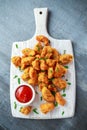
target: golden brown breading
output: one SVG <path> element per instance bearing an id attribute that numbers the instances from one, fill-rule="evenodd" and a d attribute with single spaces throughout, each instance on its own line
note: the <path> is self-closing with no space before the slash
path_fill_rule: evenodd
<path id="1" fill-rule="evenodd" d="M 45 60 L 40 60 L 40 69 L 43 70 L 47 70 L 48 68 L 47 64 L 46 64 Z"/>
<path id="2" fill-rule="evenodd" d="M 53 56 L 52 54 L 53 59 L 55 59 L 58 63 L 60 55 L 58 51 L 54 48 L 53 49 Z"/>
<path id="3" fill-rule="evenodd" d="M 32 61 L 36 58 L 34 57 L 24 57 L 26 58 L 22 58 L 21 62 L 21 66 L 22 64 L 26 66 L 31 65 Z"/>
<path id="4" fill-rule="evenodd" d="M 51 67 L 55 66 L 56 60 L 50 59 L 46 59 L 46 64 L 50 67 Z"/>
<path id="5" fill-rule="evenodd" d="M 64 80 L 60 78 L 54 78 L 52 81 L 52 82 L 57 88 L 62 89 L 66 88 L 67 84 L 68 83 Z"/>
<path id="6" fill-rule="evenodd" d="M 50 86 L 49 84 L 47 88 L 51 91 L 56 92 L 57 90 L 56 86 L 54 84 L 50 84 Z"/>
<path id="7" fill-rule="evenodd" d="M 34 46 L 35 53 L 36 52 L 38 54 L 40 54 L 42 52 L 42 48 L 43 48 L 40 42 L 38 43 Z"/>
<path id="8" fill-rule="evenodd" d="M 48 82 L 48 78 L 45 72 L 40 72 L 38 76 L 38 80 L 39 84 L 41 82 L 48 84 L 49 80 Z"/>
<path id="9" fill-rule="evenodd" d="M 24 72 L 21 77 L 22 79 L 22 80 L 26 81 L 30 78 L 29 73 L 30 67 L 27 67 L 24 71 Z"/>
<path id="10" fill-rule="evenodd" d="M 42 35 L 38 35 L 37 37 L 36 35 L 36 40 L 40 42 L 43 42 L 46 46 L 49 45 L 50 42 L 48 38 Z"/>
<path id="11" fill-rule="evenodd" d="M 36 86 L 38 84 L 38 80 L 34 79 L 29 79 L 28 81 L 28 85 L 29 84 L 33 86 Z"/>
<path id="12" fill-rule="evenodd" d="M 21 57 L 19 56 L 14 56 L 14 58 L 13 56 L 11 60 L 12 62 L 16 67 L 20 67 L 21 65 Z"/>
<path id="13" fill-rule="evenodd" d="M 61 105 L 64 106 L 66 104 L 66 100 L 63 98 L 59 92 L 58 91 L 55 95 L 56 102 Z"/>
<path id="14" fill-rule="evenodd" d="M 55 107 L 53 103 L 44 103 L 40 105 L 40 109 L 42 113 L 46 114 L 54 109 Z"/>
<path id="15" fill-rule="evenodd" d="M 42 95 L 43 99 L 49 102 L 54 102 L 54 97 L 50 91 L 50 90 L 45 87 L 43 87 L 42 90 Z"/>
<path id="16" fill-rule="evenodd" d="M 30 67 L 29 74 L 30 78 L 34 80 L 37 80 L 38 77 L 37 72 L 33 67 Z"/>
<path id="17" fill-rule="evenodd" d="M 61 77 L 66 74 L 67 70 L 65 67 L 57 63 L 55 67 L 54 77 Z"/>
<path id="18" fill-rule="evenodd" d="M 32 63 L 33 68 L 36 70 L 40 70 L 40 63 L 38 59 L 35 59 Z"/>
<path id="19" fill-rule="evenodd" d="M 62 55 L 61 55 L 59 59 L 59 63 L 63 64 L 63 65 L 67 64 L 71 62 L 73 58 L 73 56 L 69 54 L 64 54 Z"/>
<path id="20" fill-rule="evenodd" d="M 29 54 L 31 50 L 30 48 L 26 48 L 22 50 L 22 54 L 25 56 L 29 56 Z"/>
<path id="21" fill-rule="evenodd" d="M 47 84 L 46 84 L 42 82 L 40 84 L 39 82 L 38 88 L 39 86 L 39 91 L 43 91 L 42 90 L 43 87 L 47 87 Z"/>
<path id="22" fill-rule="evenodd" d="M 20 112 L 24 114 L 25 115 L 27 115 L 31 112 L 32 106 L 26 106 L 28 107 L 24 107 L 20 108 Z"/>
<path id="23" fill-rule="evenodd" d="M 54 72 L 53 67 L 49 67 L 48 70 L 48 77 L 49 79 L 53 78 Z"/>
<path id="24" fill-rule="evenodd" d="M 45 56 L 45 58 L 51 58 L 52 57 L 52 53 L 47 53 Z"/>

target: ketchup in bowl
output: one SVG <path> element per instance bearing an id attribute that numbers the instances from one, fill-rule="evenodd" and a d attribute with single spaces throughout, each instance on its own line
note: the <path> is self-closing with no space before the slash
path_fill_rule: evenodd
<path id="1" fill-rule="evenodd" d="M 33 95 L 33 91 L 32 88 L 26 85 L 22 85 L 18 87 L 15 92 L 15 96 L 17 100 L 21 103 L 27 103 L 32 100 Z"/>

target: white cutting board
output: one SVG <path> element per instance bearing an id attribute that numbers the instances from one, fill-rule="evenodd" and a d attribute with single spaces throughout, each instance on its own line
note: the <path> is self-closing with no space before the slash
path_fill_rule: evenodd
<path id="1" fill-rule="evenodd" d="M 36 96 L 35 100 L 31 105 L 34 107 L 32 108 L 37 108 L 37 112 L 38 110 L 39 114 L 34 113 L 33 111 L 28 115 L 26 116 L 19 112 L 19 110 L 21 106 L 18 103 L 16 109 L 14 109 L 14 101 L 15 101 L 13 92 L 15 91 L 13 90 L 19 86 L 17 79 L 18 81 L 18 77 L 20 78 L 22 72 L 18 69 L 11 63 L 10 75 L 10 95 L 11 107 L 12 115 L 15 117 L 31 119 L 51 119 L 62 118 L 66 118 L 74 116 L 75 111 L 75 107 L 76 91 L 76 86 L 75 81 L 76 83 L 75 74 L 75 70 L 74 59 L 73 62 L 68 65 L 69 66 L 68 73 L 65 78 L 66 80 L 67 78 L 69 83 L 70 81 L 71 85 L 68 85 L 65 91 L 66 97 L 63 97 L 66 99 L 67 103 L 64 107 L 59 105 L 51 112 L 47 114 L 46 115 L 40 112 L 39 105 L 45 101 L 41 100 L 43 101 L 40 100 L 41 93 L 36 94 Z M 35 40 L 36 35 L 45 35 L 51 42 L 51 46 L 55 48 L 61 53 L 63 53 L 65 49 L 66 51 L 66 53 L 74 55 L 73 54 L 72 44 L 70 40 L 61 40 L 55 39 L 50 36 L 49 35 L 47 31 L 46 22 L 47 24 L 47 19 L 48 9 L 46 8 L 35 8 L 34 11 L 36 26 L 36 30 L 35 34 L 31 39 L 26 41 L 18 42 L 13 43 L 12 50 L 12 57 L 17 55 L 21 56 L 22 55 L 21 50 L 27 47 L 32 48 L 33 48 L 36 43 L 37 43 L 36 38 Z M 12 78 L 16 75 L 18 75 L 18 76 L 16 79 Z M 21 84 L 25 84 L 25 82 L 21 80 Z M 18 48 L 16 48 L 16 43 L 18 46 Z M 63 91 L 60 92 L 63 93 Z M 33 26 L 32 24 L 31 26 Z M 62 114 L 63 112 L 63 116 Z"/>

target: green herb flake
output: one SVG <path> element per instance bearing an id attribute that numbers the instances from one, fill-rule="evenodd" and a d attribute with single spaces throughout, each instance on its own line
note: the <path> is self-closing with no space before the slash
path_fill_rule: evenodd
<path id="1" fill-rule="evenodd" d="M 51 79 L 48 80 L 50 81 L 55 80 L 53 79 L 55 78 L 51 78 Z"/>
<path id="2" fill-rule="evenodd" d="M 20 78 L 18 78 L 18 84 L 20 84 Z"/>
<path id="3" fill-rule="evenodd" d="M 58 103 L 56 102 L 54 104 L 56 108 L 58 105 Z"/>
<path id="4" fill-rule="evenodd" d="M 63 97 L 67 97 L 66 96 L 65 92 L 64 94 L 62 94 Z"/>
<path id="5" fill-rule="evenodd" d="M 24 107 L 20 107 L 19 112 L 21 112 L 21 109 Z"/>
<path id="6" fill-rule="evenodd" d="M 64 111 L 62 111 L 62 115 L 64 115 Z"/>
<path id="7" fill-rule="evenodd" d="M 65 91 L 65 87 L 63 90 L 63 94 Z"/>
<path id="8" fill-rule="evenodd" d="M 13 77 L 14 79 L 18 77 L 18 75 L 16 75 Z"/>
<path id="9" fill-rule="evenodd" d="M 43 98 L 42 99 L 42 95 L 40 98 L 41 102 Z"/>
<path id="10" fill-rule="evenodd" d="M 54 71 L 50 70 L 50 74 L 51 73 Z"/>
<path id="11" fill-rule="evenodd" d="M 14 103 L 14 109 L 18 108 L 17 107 L 17 105 L 15 101 Z"/>
<path id="12" fill-rule="evenodd" d="M 66 54 L 66 50 L 65 49 L 63 54 Z"/>
<path id="13" fill-rule="evenodd" d="M 35 91 L 36 94 L 39 94 L 37 93 L 39 92 Z"/>
<path id="14" fill-rule="evenodd" d="M 45 72 L 45 70 L 41 70 L 41 72 Z"/>
<path id="15" fill-rule="evenodd" d="M 18 44 L 16 44 L 16 48 L 18 48 Z"/>
<path id="16" fill-rule="evenodd" d="M 37 44 L 36 48 L 37 46 L 38 51 L 40 51 L 40 48 Z"/>
<path id="17" fill-rule="evenodd" d="M 19 68 L 19 72 L 20 70 L 22 73 L 23 69 L 22 71 L 20 66 Z"/>
<path id="18" fill-rule="evenodd" d="M 67 66 L 63 66 L 67 69 L 70 67 Z"/>
<path id="19" fill-rule="evenodd" d="M 71 83 L 69 82 L 66 83 L 69 85 L 71 85 Z"/>
<path id="20" fill-rule="evenodd" d="M 37 108 L 34 108 L 33 111 L 34 113 L 39 114 L 37 111 Z"/>

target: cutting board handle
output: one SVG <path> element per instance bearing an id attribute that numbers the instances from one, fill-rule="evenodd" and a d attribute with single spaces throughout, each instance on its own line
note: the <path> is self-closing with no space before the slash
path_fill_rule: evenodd
<path id="1" fill-rule="evenodd" d="M 48 34 L 47 31 L 47 21 L 48 9 L 46 8 L 35 8 L 34 10 L 35 20 L 36 26 L 36 30 L 35 35 L 44 34 Z"/>

